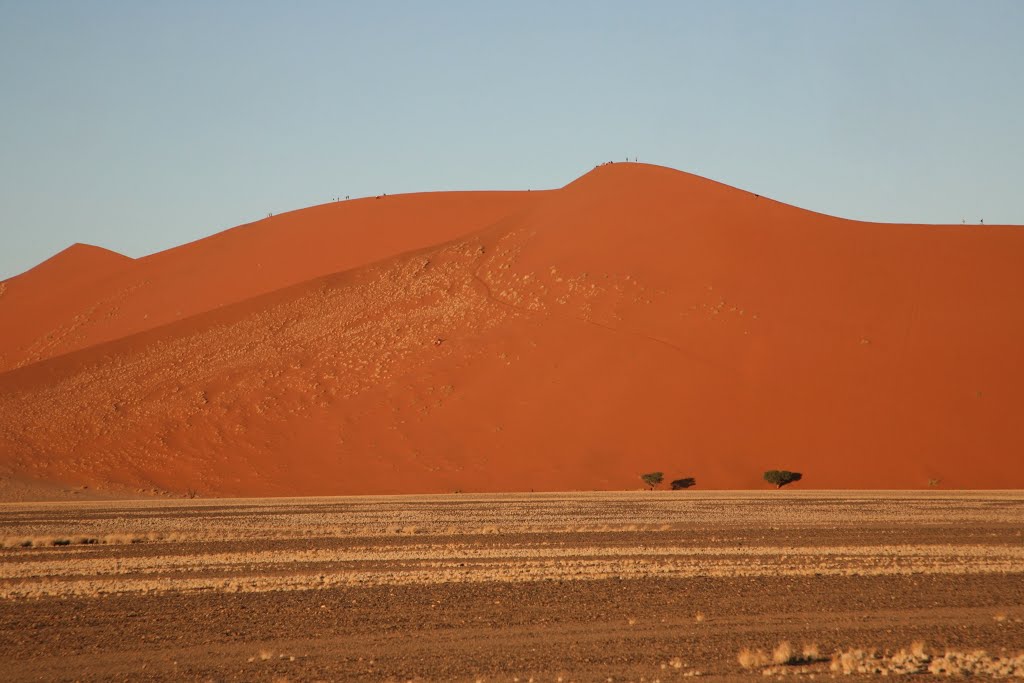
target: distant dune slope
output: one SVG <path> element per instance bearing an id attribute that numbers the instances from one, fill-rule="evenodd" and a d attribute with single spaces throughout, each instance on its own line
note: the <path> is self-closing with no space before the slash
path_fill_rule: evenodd
<path id="1" fill-rule="evenodd" d="M 142 331 L 304 281 L 453 239 L 525 210 L 544 200 L 546 192 L 438 192 L 379 197 L 337 202 L 286 213 L 221 232 L 201 240 L 135 260 L 94 247 L 76 245 L 34 269 L 3 283 L 7 290 L 0 300 L 0 372 Z"/>
<path id="2" fill-rule="evenodd" d="M 1018 425 L 1024 402 L 1024 229 L 1005 226 L 917 226 L 861 223 L 820 215 L 674 170 L 638 164 L 612 164 L 524 204 L 494 210 L 490 225 L 435 244 L 378 260 L 0 374 L 0 474 L 80 485 L 195 490 L 206 496 L 633 488 L 644 471 L 695 477 L 702 488 L 756 488 L 765 469 L 786 468 L 804 472 L 804 486 L 819 488 L 924 488 L 934 479 L 946 488 L 1024 487 L 1024 433 Z"/>

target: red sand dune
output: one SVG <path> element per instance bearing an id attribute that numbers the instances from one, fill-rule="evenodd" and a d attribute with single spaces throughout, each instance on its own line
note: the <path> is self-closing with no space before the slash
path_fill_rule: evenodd
<path id="1" fill-rule="evenodd" d="M 7 280 L 7 295 L 0 297 L 0 319 L 6 332 L 0 340 L 0 371 L 20 366 L 129 335 L 308 280 L 460 237 L 534 207 L 550 192 L 447 192 L 387 196 L 331 203 L 279 215 L 218 233 L 208 238 L 135 260 L 95 247 L 76 245 L 20 276 Z"/>
<path id="2" fill-rule="evenodd" d="M 934 478 L 955 489 L 1024 487 L 1024 436 L 1018 417 L 1024 407 L 1024 229 L 1008 226 L 921 226 L 854 222 L 809 212 L 678 171 L 638 163 L 602 166 L 560 190 L 541 193 L 425 194 L 334 204 L 277 217 L 128 263 L 102 252 L 69 254 L 10 281 L 0 307 L 4 329 L 45 325 L 82 330 L 55 347 L 27 337 L 6 346 L 10 369 L 0 375 L 0 475 L 89 486 L 198 490 L 202 496 L 634 488 L 645 471 L 695 477 L 703 488 L 758 488 L 764 469 L 799 469 L 809 488 L 924 488 Z M 74 310 L 93 311 L 76 327 L 54 303 L 25 304 L 30 295 L 36 303 L 75 299 Z M 110 294 L 139 281 L 141 285 L 111 305 Z"/>

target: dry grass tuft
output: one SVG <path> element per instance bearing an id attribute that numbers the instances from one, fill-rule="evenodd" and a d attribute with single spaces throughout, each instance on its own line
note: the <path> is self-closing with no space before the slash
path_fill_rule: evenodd
<path id="1" fill-rule="evenodd" d="M 780 665 L 794 663 L 796 660 L 794 651 L 789 641 L 781 641 L 775 648 L 772 653 L 772 661 L 776 664 Z"/>
<path id="2" fill-rule="evenodd" d="M 706 618 L 703 612 L 698 611 L 695 615 L 695 622 L 700 623 L 704 622 Z"/>
<path id="3" fill-rule="evenodd" d="M 833 655 L 830 667 L 831 671 L 836 672 L 840 672 L 846 675 L 858 673 L 863 674 L 867 673 L 874 674 L 875 670 L 874 662 L 875 658 L 874 652 L 870 652 L 860 649 L 849 649 L 844 652 L 838 652 Z"/>
<path id="4" fill-rule="evenodd" d="M 141 542 L 145 539 L 141 536 L 130 534 L 109 534 L 103 537 L 102 542 L 105 544 L 131 544 Z"/>
<path id="5" fill-rule="evenodd" d="M 744 648 L 738 653 L 737 660 L 742 667 L 748 669 L 765 667 L 771 664 L 782 666 L 814 662 L 819 660 L 819 647 L 815 644 L 808 644 L 804 646 L 802 654 L 798 654 L 789 641 L 781 641 L 772 651 L 770 655 L 763 650 L 757 649 Z"/>
<path id="6" fill-rule="evenodd" d="M 911 655 L 917 658 L 924 658 L 928 656 L 927 644 L 922 640 L 916 640 L 911 643 L 910 650 Z"/>
<path id="7" fill-rule="evenodd" d="M 737 660 L 742 668 L 749 669 L 766 666 L 771 660 L 765 651 L 760 649 L 754 650 L 747 648 L 743 648 L 737 656 Z"/>

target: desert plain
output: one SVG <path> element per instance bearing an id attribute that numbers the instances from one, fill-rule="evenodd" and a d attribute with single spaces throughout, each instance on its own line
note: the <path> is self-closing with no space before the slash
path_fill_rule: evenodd
<path id="1" fill-rule="evenodd" d="M 1024 677 L 1024 493 L 995 491 L 651 491 L 246 499 L 182 499 L 0 504 L 0 650 L 4 681 L 670 681 L 696 677 L 713 680 L 901 675 L 922 681 L 951 674 L 993 678 Z"/>

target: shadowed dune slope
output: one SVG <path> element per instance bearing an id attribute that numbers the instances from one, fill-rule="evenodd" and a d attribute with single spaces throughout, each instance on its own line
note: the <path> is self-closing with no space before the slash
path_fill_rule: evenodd
<path id="1" fill-rule="evenodd" d="M 405 252 L 444 242 L 477 230 L 542 202 L 547 192 L 438 192 L 376 197 L 319 205 L 246 224 L 182 246 L 134 260 L 96 248 L 77 244 L 29 272 L 6 281 L 7 295 L 0 297 L 0 325 L 6 332 L 0 339 L 0 372 L 149 329 L 320 276 L 360 266 Z"/>
<path id="2" fill-rule="evenodd" d="M 765 469 L 786 468 L 804 472 L 803 486 L 818 488 L 924 488 L 933 479 L 956 489 L 1024 487 L 1024 436 L 1017 419 L 1024 405 L 1024 268 L 1024 229 L 1007 226 L 922 226 L 861 223 L 816 214 L 671 169 L 635 164 L 601 166 L 566 187 L 508 211 L 478 231 L 313 280 L 0 374 L 0 475 L 101 487 L 155 488 L 180 493 L 192 487 L 205 496 L 634 488 L 645 471 L 695 477 L 702 488 L 756 488 Z"/>

